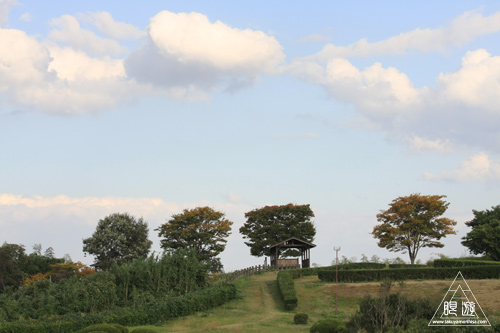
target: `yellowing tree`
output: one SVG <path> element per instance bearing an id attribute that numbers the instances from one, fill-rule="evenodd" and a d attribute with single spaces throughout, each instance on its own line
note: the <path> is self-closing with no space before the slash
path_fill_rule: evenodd
<path id="1" fill-rule="evenodd" d="M 409 254 L 411 264 L 414 264 L 415 260 L 420 249 L 424 247 L 436 247 L 440 248 L 444 246 L 439 240 L 449 234 L 456 234 L 453 228 L 458 222 L 442 216 L 450 204 L 443 200 L 446 196 L 442 195 L 429 195 L 411 194 L 413 195 L 398 198 L 393 200 L 389 209 L 382 211 L 377 215 L 377 219 L 381 224 L 374 227 L 372 234 L 378 241 L 378 246 L 389 249 L 389 251 L 407 253 Z"/>
<path id="2" fill-rule="evenodd" d="M 226 239 L 230 234 L 232 222 L 225 218 L 225 214 L 208 207 L 198 207 L 190 210 L 186 209 L 180 214 L 173 215 L 171 219 L 155 230 L 159 231 L 159 237 L 164 237 L 161 241 L 161 247 L 167 250 L 175 250 L 180 248 L 195 249 L 199 261 L 209 264 L 214 267 L 221 267 L 220 261 L 215 257 L 222 252 L 225 248 Z M 221 268 L 215 268 L 212 270 L 218 270 Z"/>

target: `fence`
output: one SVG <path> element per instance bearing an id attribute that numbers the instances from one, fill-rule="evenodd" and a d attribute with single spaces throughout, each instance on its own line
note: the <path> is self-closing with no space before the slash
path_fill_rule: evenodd
<path id="1" fill-rule="evenodd" d="M 284 265 L 280 266 L 277 268 L 270 265 L 259 265 L 253 266 L 225 274 L 227 278 L 226 282 L 232 282 L 237 279 L 243 276 L 250 276 L 254 274 L 271 270 L 272 270 L 295 269 L 300 268 L 300 264 L 297 264 L 293 265 Z"/>

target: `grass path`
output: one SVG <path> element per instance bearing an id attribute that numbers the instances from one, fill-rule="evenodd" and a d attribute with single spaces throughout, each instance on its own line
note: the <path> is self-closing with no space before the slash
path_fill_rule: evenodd
<path id="1" fill-rule="evenodd" d="M 285 311 L 277 287 L 277 272 L 268 272 L 247 278 L 241 278 L 235 282 L 241 292 L 239 298 L 231 301 L 218 308 L 173 320 L 159 327 L 146 326 L 160 332 L 204 332 L 208 331 L 227 332 L 309 332 L 309 326 L 294 325 L 293 319 L 295 312 Z"/>

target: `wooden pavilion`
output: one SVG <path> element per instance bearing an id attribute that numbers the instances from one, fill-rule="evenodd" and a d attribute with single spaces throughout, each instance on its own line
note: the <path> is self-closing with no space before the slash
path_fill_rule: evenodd
<path id="1" fill-rule="evenodd" d="M 300 239 L 293 237 L 291 237 L 270 247 L 270 259 L 271 266 L 276 267 L 276 268 L 290 266 L 299 265 L 298 258 L 292 258 L 294 259 L 286 258 L 280 259 L 279 256 L 281 250 L 284 249 L 291 249 L 291 248 L 300 250 L 301 254 L 302 268 L 306 268 L 310 267 L 310 249 L 317 246 L 316 245 Z"/>

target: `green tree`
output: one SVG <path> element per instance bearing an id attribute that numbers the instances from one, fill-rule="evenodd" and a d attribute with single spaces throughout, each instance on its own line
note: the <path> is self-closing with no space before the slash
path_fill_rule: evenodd
<path id="1" fill-rule="evenodd" d="M 463 238 L 461 243 L 469 249 L 469 251 L 475 254 L 482 254 L 490 256 L 493 260 L 500 261 L 500 205 L 492 206 L 491 210 L 477 211 L 473 209 L 474 219 L 465 223 L 465 224 L 473 229 Z"/>
<path id="2" fill-rule="evenodd" d="M 99 221 L 96 230 L 92 236 L 83 240 L 83 249 L 84 253 L 94 255 L 96 267 L 106 270 L 108 270 L 114 262 L 120 264 L 131 261 L 136 258 L 147 258 L 152 242 L 148 238 L 149 229 L 147 224 L 142 218 L 138 219 L 126 213 L 114 213 Z"/>
<path id="3" fill-rule="evenodd" d="M 159 231 L 159 237 L 164 237 L 161 241 L 161 247 L 169 251 L 182 248 L 195 250 L 199 261 L 209 264 L 214 267 L 220 267 L 220 261 L 216 258 L 225 248 L 227 240 L 226 239 L 230 234 L 232 222 L 225 218 L 225 214 L 208 207 L 199 207 L 192 209 L 186 209 L 180 214 L 172 215 L 172 218 L 155 230 Z"/>
<path id="4" fill-rule="evenodd" d="M 24 272 L 24 268 L 26 265 L 27 260 L 27 256 L 23 245 L 13 244 L 8 243 L 4 242 L 4 243 L 0 248 L 0 292 L 3 292 L 7 287 L 12 286 L 16 288 L 22 284 L 23 277 L 25 276 Z"/>
<path id="5" fill-rule="evenodd" d="M 312 242 L 316 233 L 314 224 L 310 219 L 315 216 L 309 205 L 300 205 L 289 204 L 278 206 L 266 206 L 262 208 L 253 210 L 244 214 L 247 220 L 239 230 L 244 239 L 249 239 L 245 244 L 250 247 L 251 255 L 258 257 L 270 255 L 269 250 L 270 246 L 292 237 L 298 238 L 308 242 Z M 297 256 L 301 253 L 296 250 L 289 249 L 282 252 L 281 256 Z"/>
<path id="6" fill-rule="evenodd" d="M 439 240 L 449 234 L 456 234 L 453 228 L 457 222 L 448 218 L 442 217 L 450 204 L 443 200 L 446 196 L 442 195 L 427 195 L 413 194 L 408 196 L 395 198 L 392 202 L 389 209 L 382 211 L 377 215 L 377 219 L 381 224 L 374 227 L 372 233 L 373 237 L 378 239 L 378 246 L 386 248 L 390 251 L 404 253 L 408 252 L 411 264 L 414 264 L 419 250 L 424 247 L 436 247 L 440 248 L 444 246 Z"/>

